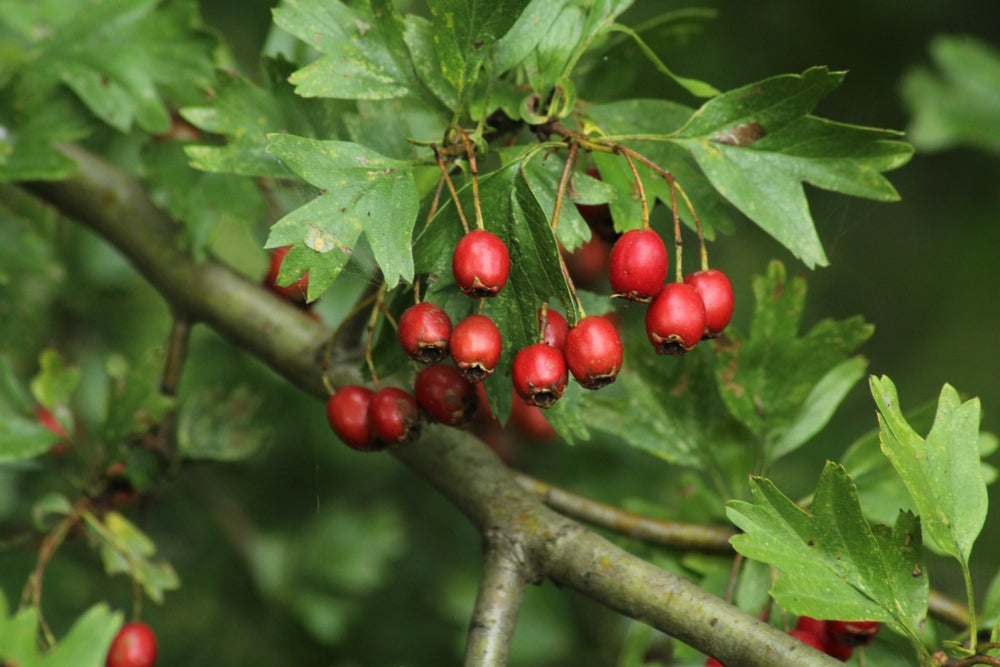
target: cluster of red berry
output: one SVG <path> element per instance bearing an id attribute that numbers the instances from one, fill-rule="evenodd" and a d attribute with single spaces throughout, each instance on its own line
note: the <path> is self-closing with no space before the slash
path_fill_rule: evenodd
<path id="1" fill-rule="evenodd" d="M 157 657 L 158 649 L 155 635 L 149 626 L 140 622 L 131 622 L 122 626 L 112 642 L 106 660 L 106 667 L 154 667 Z"/>
<path id="2" fill-rule="evenodd" d="M 612 247 L 609 259 L 609 279 L 614 296 L 648 303 L 645 320 L 647 336 L 659 353 L 680 356 L 694 347 L 701 339 L 717 337 L 730 322 L 734 309 L 734 292 L 728 277 L 718 269 L 700 270 L 686 275 L 682 282 L 666 283 L 669 261 L 667 249 L 660 235 L 650 227 L 625 232 Z"/>
<path id="3" fill-rule="evenodd" d="M 826 654 L 845 662 L 850 659 L 856 647 L 870 644 L 881 627 L 881 623 L 874 621 L 824 621 L 805 616 L 798 619 L 795 629 L 789 632 L 790 635 Z M 724 667 L 716 658 L 708 658 L 705 663 L 705 667 Z"/>

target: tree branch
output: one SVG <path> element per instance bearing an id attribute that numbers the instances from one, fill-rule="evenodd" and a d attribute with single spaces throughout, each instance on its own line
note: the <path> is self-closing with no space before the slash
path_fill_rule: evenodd
<path id="1" fill-rule="evenodd" d="M 530 583 L 546 579 L 574 589 L 623 614 L 642 621 L 730 664 L 757 667 L 838 665 L 842 664 L 709 594 L 689 581 L 639 559 L 549 508 L 524 489 L 490 449 L 466 433 L 431 424 L 419 442 L 403 447 L 390 447 L 390 452 L 432 485 L 461 510 L 489 541 L 501 534 L 508 545 L 516 546 L 518 575 Z M 78 173 L 64 181 L 31 183 L 29 189 L 69 217 L 85 224 L 118 248 L 177 311 L 213 327 L 235 344 L 249 351 L 297 386 L 323 400 L 327 395 L 320 372 L 327 330 L 304 313 L 212 259 L 199 264 L 179 248 L 175 223 L 152 203 L 139 180 L 77 147 L 67 147 L 64 151 L 81 165 Z M 357 363 L 334 358 L 327 373 L 334 386 L 357 381 Z M 500 578 L 515 576 L 505 571 Z"/>
<path id="2" fill-rule="evenodd" d="M 502 667 L 507 664 L 510 642 L 513 636 L 524 588 L 527 584 L 517 553 L 517 545 L 505 545 L 502 534 L 494 542 L 487 542 L 480 585 L 469 629 L 465 661 L 466 667 Z"/>

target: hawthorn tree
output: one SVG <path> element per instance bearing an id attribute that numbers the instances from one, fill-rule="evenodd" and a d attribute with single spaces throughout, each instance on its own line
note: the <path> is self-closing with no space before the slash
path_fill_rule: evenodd
<path id="1" fill-rule="evenodd" d="M 0 504 L 5 520 L 0 617 L 0 661 L 19 666 L 101 666 L 127 616 L 168 664 L 442 664 L 623 664 L 823 665 L 828 664 L 998 664 L 1000 595 L 995 584 L 978 604 L 969 558 L 986 518 L 994 436 L 980 431 L 980 405 L 946 384 L 935 404 L 911 405 L 856 352 L 873 331 L 861 317 L 822 320 L 803 331 L 807 279 L 764 256 L 752 284 L 732 286 L 711 257 L 738 225 L 755 225 L 806 270 L 828 264 L 803 186 L 890 203 L 899 197 L 884 173 L 905 165 L 914 151 L 899 132 L 819 117 L 813 110 L 846 76 L 822 66 L 725 89 L 677 73 L 660 57 L 659 43 L 710 18 L 705 10 L 674 10 L 635 26 L 622 22 L 629 0 L 282 1 L 257 72 L 237 72 L 226 44 L 203 24 L 193 1 L 95 0 L 88 2 L 1 3 L 0 151 L 3 327 L 0 367 Z M 878 419 L 838 460 L 826 462 L 811 493 L 790 498 L 769 475 L 776 465 L 811 442 L 858 383 L 867 385 Z M 613 71 L 640 55 L 677 91 L 672 98 L 607 98 Z M 601 471 L 636 500 L 627 509 L 599 501 L 600 488 L 563 488 L 545 479 L 575 465 Z M 920 128 L 929 141 L 970 140 L 934 116 L 922 116 Z M 926 73 L 908 88 L 920 109 L 948 83 Z M 956 41 L 938 51 L 943 65 L 983 53 Z M 929 559 L 958 574 L 938 588 Z M 660 489 L 643 501 L 643 483 Z"/>

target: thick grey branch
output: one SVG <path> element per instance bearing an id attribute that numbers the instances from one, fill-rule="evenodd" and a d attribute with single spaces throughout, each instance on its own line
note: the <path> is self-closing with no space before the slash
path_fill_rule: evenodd
<path id="1" fill-rule="evenodd" d="M 502 667 L 507 664 L 510 642 L 513 636 L 524 588 L 527 584 L 517 553 L 518 545 L 507 543 L 503 535 L 498 534 L 495 541 L 487 541 L 480 585 L 469 629 L 465 661 L 466 667 Z"/>
<path id="2" fill-rule="evenodd" d="M 490 545 L 501 535 L 507 545 L 505 567 L 500 576 L 534 582 L 546 579 L 579 591 L 609 607 L 652 626 L 720 659 L 725 664 L 763 667 L 836 665 L 841 663 L 729 605 L 686 580 L 634 556 L 544 505 L 522 487 L 492 451 L 468 434 L 432 425 L 419 442 L 390 452 L 434 486 L 470 519 Z M 63 182 L 33 183 L 28 187 L 67 216 L 89 226 L 124 254 L 178 313 L 212 326 L 235 344 L 249 351 L 297 386 L 323 400 L 327 396 L 321 377 L 321 354 L 328 330 L 302 313 L 216 261 L 197 263 L 178 247 L 175 224 L 150 201 L 142 185 L 131 176 L 74 146 L 65 151 L 80 163 L 80 172 Z M 333 359 L 329 375 L 334 385 L 356 381 L 354 365 Z"/>

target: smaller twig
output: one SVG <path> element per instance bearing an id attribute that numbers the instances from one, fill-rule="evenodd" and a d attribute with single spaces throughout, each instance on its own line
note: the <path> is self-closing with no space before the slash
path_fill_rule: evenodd
<path id="1" fill-rule="evenodd" d="M 648 202 L 642 180 L 635 165 L 633 158 L 625 151 L 621 151 L 621 155 L 625 158 L 633 175 L 634 180 L 640 200 L 641 206 L 641 229 L 645 230 L 649 229 L 649 209 Z"/>
<path id="2" fill-rule="evenodd" d="M 475 154 L 475 146 L 463 128 L 456 126 L 457 131 L 461 137 L 465 147 L 470 169 L 474 208 L 476 219 L 476 223 L 477 229 L 485 229 L 484 219 L 482 213 L 479 193 L 478 170 Z"/>
<path id="3" fill-rule="evenodd" d="M 571 142 L 569 150 L 569 155 L 564 166 L 557 189 L 556 197 L 551 222 L 551 227 L 554 233 L 558 227 L 562 206 L 570 176 L 576 163 L 579 145 Z"/>
<path id="4" fill-rule="evenodd" d="M 682 250 L 683 244 L 677 199 L 677 185 L 675 180 L 670 180 L 671 205 L 674 229 L 675 259 L 675 278 L 678 283 L 683 282 Z"/>
<path id="5" fill-rule="evenodd" d="M 524 589 L 527 583 L 516 559 L 502 544 L 487 543 L 479 589 L 469 628 L 465 659 L 465 667 L 503 667 L 507 665 L 510 643 L 513 636 Z"/>
<path id="6" fill-rule="evenodd" d="M 457 191 L 452 180 L 448 172 L 449 169 L 443 160 L 441 150 L 435 145 L 431 145 L 437 163 L 454 202 L 460 220 L 465 233 L 469 233 L 469 226 L 460 203 Z"/>
<path id="7" fill-rule="evenodd" d="M 379 314 L 385 311 L 383 301 L 386 287 L 384 283 L 375 294 L 375 304 L 372 310 L 366 329 L 365 360 L 372 378 L 373 384 L 378 388 L 380 384 L 375 368 L 373 356 L 373 347 L 374 333 Z"/>
<path id="8" fill-rule="evenodd" d="M 564 514 L 607 529 L 630 538 L 677 548 L 713 552 L 731 552 L 730 538 L 736 533 L 731 527 L 696 525 L 648 517 L 617 508 L 574 493 L 515 471 L 515 478 L 524 488 L 540 498 L 545 504 Z"/>

